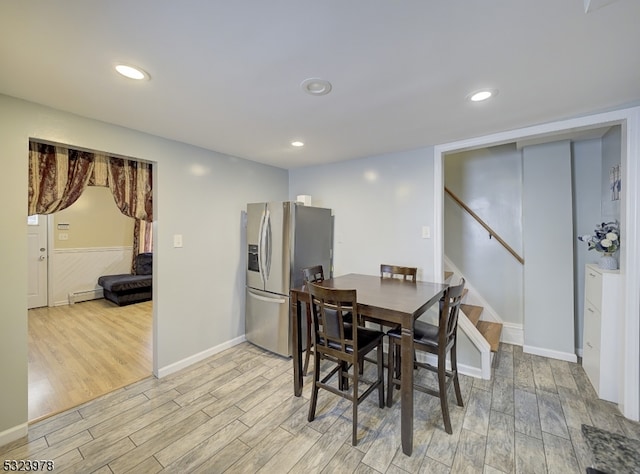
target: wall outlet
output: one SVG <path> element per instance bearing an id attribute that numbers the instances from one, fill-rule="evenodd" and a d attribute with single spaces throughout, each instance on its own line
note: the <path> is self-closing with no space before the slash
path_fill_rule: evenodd
<path id="1" fill-rule="evenodd" d="M 64 241 L 68 240 L 69 236 L 68 233 L 59 233 L 58 236 L 58 240 L 63 241 Z"/>
<path id="2" fill-rule="evenodd" d="M 183 243 L 182 236 L 181 234 L 176 234 L 173 236 L 174 248 L 181 248 L 183 247 Z"/>

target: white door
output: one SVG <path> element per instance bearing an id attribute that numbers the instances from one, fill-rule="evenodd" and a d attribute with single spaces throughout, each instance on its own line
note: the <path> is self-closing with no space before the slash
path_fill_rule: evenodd
<path id="1" fill-rule="evenodd" d="M 48 302 L 48 277 L 47 273 L 48 265 L 47 238 L 47 217 L 43 215 L 28 216 L 27 226 L 28 238 L 28 309 L 39 307 L 47 306 Z"/>

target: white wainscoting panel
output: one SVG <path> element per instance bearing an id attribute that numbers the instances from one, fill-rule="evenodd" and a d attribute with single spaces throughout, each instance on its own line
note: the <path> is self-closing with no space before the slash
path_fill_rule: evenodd
<path id="1" fill-rule="evenodd" d="M 49 282 L 53 304 L 55 306 L 64 305 L 74 302 L 73 296 L 70 300 L 69 295 L 77 293 L 91 292 L 95 291 L 95 297 L 100 297 L 102 293 L 97 283 L 98 278 L 103 275 L 131 273 L 132 247 L 110 247 L 108 248 L 93 248 L 59 249 L 54 252 L 51 271 L 52 278 Z M 80 301 L 87 298 L 83 297 L 75 300 Z"/>

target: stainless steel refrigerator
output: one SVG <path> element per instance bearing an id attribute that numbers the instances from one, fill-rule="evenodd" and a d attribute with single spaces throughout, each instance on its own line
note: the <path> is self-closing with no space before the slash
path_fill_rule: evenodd
<path id="1" fill-rule="evenodd" d="M 247 261 L 245 331 L 247 340 L 256 345 L 283 356 L 291 356 L 291 333 L 289 313 L 290 309 L 289 293 L 291 289 L 303 285 L 302 269 L 314 265 L 323 265 L 325 276 L 330 277 L 332 258 L 333 232 L 333 220 L 330 209 L 307 206 L 292 202 L 271 202 L 247 204 Z"/>

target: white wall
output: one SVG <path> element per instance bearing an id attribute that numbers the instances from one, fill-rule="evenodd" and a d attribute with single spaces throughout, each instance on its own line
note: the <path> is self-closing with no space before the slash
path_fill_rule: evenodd
<path id="1" fill-rule="evenodd" d="M 523 256 L 522 229 L 522 155 L 513 143 L 504 145 L 479 149 L 447 155 L 444 160 L 445 184 L 454 193 L 509 244 L 519 255 Z M 445 214 L 444 221 L 445 231 L 444 248 L 445 254 L 466 277 L 470 285 L 474 287 L 503 321 L 517 325 L 523 325 L 523 265 L 514 257 L 495 239 L 490 239 L 487 231 L 449 197 L 445 196 L 444 204 Z"/>
<path id="2" fill-rule="evenodd" d="M 58 111 L 0 95 L 0 187 L 2 235 L 0 285 L 0 333 L 3 339 L 0 349 L 0 443 L 27 429 L 27 252 L 26 237 L 28 141 L 31 137 L 155 162 L 154 187 L 155 241 L 154 254 L 155 372 L 165 369 L 244 335 L 244 311 L 245 249 L 243 245 L 241 216 L 247 202 L 286 199 L 288 183 L 286 171 Z M 184 248 L 173 248 L 173 234 L 183 234 Z"/>
<path id="3" fill-rule="evenodd" d="M 523 148 L 523 235 L 525 259 L 524 276 L 524 348 L 527 352 L 576 362 L 574 339 L 574 276 L 573 255 L 574 247 L 570 141 L 557 141 Z"/>
<path id="4" fill-rule="evenodd" d="M 331 208 L 335 217 L 334 250 L 334 274 L 358 273 L 378 275 L 380 263 L 385 263 L 418 267 L 418 279 L 432 281 L 436 278 L 433 265 L 434 257 L 433 239 L 422 239 L 422 226 L 430 226 L 432 233 L 434 224 L 433 148 L 426 148 L 417 150 L 382 155 L 327 165 L 290 170 L 289 175 L 289 199 L 295 199 L 297 195 L 312 195 L 312 205 Z"/>

